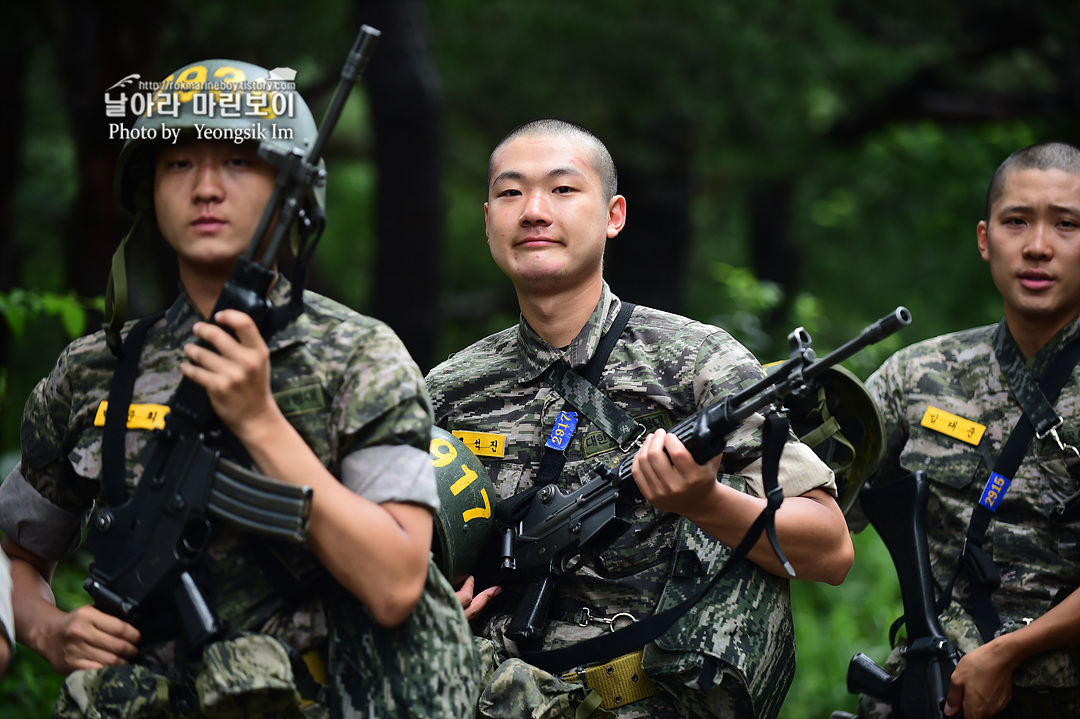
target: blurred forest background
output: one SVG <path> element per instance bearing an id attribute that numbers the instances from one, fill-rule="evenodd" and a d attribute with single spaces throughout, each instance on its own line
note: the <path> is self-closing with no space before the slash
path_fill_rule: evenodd
<path id="1" fill-rule="evenodd" d="M 539 116 L 557 116 L 583 123 L 607 141 L 620 170 L 620 190 L 628 199 L 628 228 L 608 246 L 608 281 L 621 297 L 725 326 L 765 362 L 787 356 L 786 333 L 802 324 L 822 355 L 901 303 L 915 316 L 912 326 L 846 363 L 864 379 L 889 352 L 924 337 L 998 320 L 1001 304 L 974 244 L 989 176 L 1007 154 L 1040 139 L 1080 140 L 1080 6 L 1072 0 L 797 0 L 614 0 L 523 2 L 516 0 L 260 0 L 112 3 L 44 1 L 6 4 L 1 11 L 6 103 L 0 118 L 0 438 L 5 473 L 17 459 L 19 417 L 26 396 L 70 337 L 96 329 L 110 256 L 127 225 L 112 203 L 112 171 L 122 142 L 108 139 L 105 90 L 132 72 L 157 81 L 187 61 L 222 56 L 297 69 L 297 85 L 320 118 L 360 22 L 384 32 L 372 62 L 329 146 L 329 227 L 315 259 L 309 286 L 390 323 L 425 370 L 455 349 L 517 320 L 513 290 L 490 260 L 484 240 L 482 207 L 487 154 L 508 129 Z M 879 539 L 869 530 L 856 537 L 857 563 L 842 587 L 794 583 L 799 668 L 781 717 L 804 719 L 855 706 L 845 687 L 846 664 L 857 650 L 885 659 L 888 626 L 900 611 L 895 575 Z M 47 717 L 60 679 L 30 651 L 20 647 L 11 675 L 0 687 L 0 713 L 5 717 Z M 173 296 L 177 276 L 162 247 L 137 247 L 129 258 L 134 317 L 163 307 Z M 66 608 L 88 601 L 80 586 L 88 558 L 80 552 L 57 575 L 58 602 Z"/>

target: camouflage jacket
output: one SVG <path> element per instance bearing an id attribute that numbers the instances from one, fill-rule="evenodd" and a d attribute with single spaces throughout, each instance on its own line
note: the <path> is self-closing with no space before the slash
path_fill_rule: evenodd
<path id="1" fill-rule="evenodd" d="M 622 305 L 606 286 L 591 319 L 565 350 L 549 346 L 521 319 L 518 325 L 479 341 L 433 369 L 427 378 L 438 425 L 448 429 L 492 433 L 505 437 L 504 457 L 482 457 L 500 500 L 532 487 L 546 440 L 565 401 L 540 376 L 560 358 L 580 372 Z M 747 386 L 764 375 L 760 363 L 725 331 L 668 313 L 637 306 L 614 348 L 597 386 L 646 429 L 669 428 L 698 409 Z M 729 550 L 680 517 L 658 511 L 642 500 L 636 507 L 634 524 L 605 551 L 572 574 L 560 578 L 545 636 L 545 649 L 564 645 L 608 631 L 600 624 L 579 625 L 576 618 L 582 607 L 603 618 L 627 611 L 640 619 L 692 591 L 693 580 L 676 581 L 675 548 L 696 553 L 693 565 L 714 571 Z M 742 586 L 746 607 L 729 598 L 725 619 L 708 610 L 695 613 L 671 629 L 659 642 L 677 653 L 687 650 L 715 655 L 742 670 L 747 668 L 745 647 L 776 649 L 769 642 L 790 643 L 790 612 L 787 583 L 747 564 L 749 586 Z M 623 457 L 615 441 L 579 412 L 578 426 L 564 453 L 567 460 L 557 483 L 566 490 L 579 487 L 598 463 L 613 465 Z M 729 436 L 720 480 L 756 495 L 762 494 L 759 457 L 761 416 L 755 415 Z M 819 487 L 834 491 L 831 471 L 802 445 L 793 444 L 783 454 L 780 483 L 788 497 Z M 506 587 L 482 632 L 500 641 L 521 596 L 513 587 Z M 760 632 L 761 639 L 735 635 L 745 628 L 743 621 L 770 629 Z M 794 658 L 780 651 L 769 658 L 780 666 Z M 751 676 L 768 679 L 771 672 L 763 668 Z M 772 693 L 784 696 L 774 683 Z"/>
<path id="2" fill-rule="evenodd" d="M 930 339 L 896 352 L 866 383 L 881 407 L 887 430 L 886 462 L 875 481 L 879 483 L 910 471 L 923 470 L 932 481 L 927 521 L 930 557 L 939 593 L 955 570 L 973 510 L 1003 446 L 1023 413 L 1007 382 L 995 354 L 996 326 L 985 326 Z M 1006 632 L 1038 617 L 1080 585 L 1080 523 L 1053 522 L 1047 518 L 1052 507 L 1078 490 L 1078 481 L 1070 476 L 1056 447 L 1049 438 L 1032 442 L 987 530 L 984 546 L 1001 572 L 1002 586 L 991 595 Z M 1078 686 L 1077 646 L 1029 659 L 1013 676 L 1018 686 Z M 955 604 L 942 615 L 946 631 L 964 650 L 982 643 L 969 615 L 968 586 L 963 575 L 952 592 Z M 1080 447 L 1080 368 L 1073 370 L 1054 407 L 1064 421 L 1058 433 L 1064 443 Z M 932 427 L 936 409 L 986 427 L 977 446 L 924 426 L 924 416 Z M 1033 377 L 1038 377 L 1063 345 L 1080 334 L 1080 321 L 1072 322 L 1026 364 Z"/>
<path id="3" fill-rule="evenodd" d="M 318 295 L 306 291 L 304 313 L 270 338 L 271 387 L 280 409 L 327 468 L 350 488 L 375 502 L 406 501 L 437 508 L 438 498 L 427 452 L 431 425 L 430 402 L 419 371 L 394 333 L 383 324 Z M 451 589 L 437 571 L 429 571 L 428 587 L 413 617 L 392 631 L 377 626 L 361 603 L 322 574 L 320 564 L 305 546 L 285 545 L 252 536 L 225 522 L 217 522 L 199 574 L 211 604 L 233 637 L 255 632 L 275 636 L 295 657 L 315 649 L 333 676 L 349 676 L 336 686 L 341 706 L 363 706 L 362 691 L 350 697 L 350 686 L 379 686 L 384 695 L 372 701 L 389 713 L 401 695 L 392 696 L 388 676 L 415 677 L 415 664 L 432 666 L 431 680 L 446 683 L 469 677 L 473 658 L 451 644 L 469 645 L 470 632 Z M 107 399 L 115 362 L 100 332 L 69 344 L 50 375 L 39 383 L 26 403 L 22 431 L 22 462 L 0 486 L 0 527 L 22 545 L 47 559 L 58 560 L 76 548 L 95 502 L 103 502 L 101 450 L 103 428 L 95 419 L 102 401 Z M 192 326 L 200 317 L 183 294 L 146 334 L 134 388 L 132 405 L 167 405 L 180 381 L 184 344 L 193 340 Z M 126 482 L 132 489 L 142 473 L 149 431 L 128 428 Z M 182 641 L 143 645 L 139 664 L 161 668 L 184 662 Z M 286 598 L 281 580 L 270 579 L 265 562 L 316 582 Z M 434 624 L 444 636 L 437 638 L 452 657 L 424 656 L 425 638 L 435 638 Z M 270 295 L 279 304 L 288 298 L 289 284 L 281 278 Z M 425 689 L 416 712 L 439 715 Z M 227 441 L 218 447 L 229 457 Z M 365 678 L 353 681 L 358 670 Z"/>

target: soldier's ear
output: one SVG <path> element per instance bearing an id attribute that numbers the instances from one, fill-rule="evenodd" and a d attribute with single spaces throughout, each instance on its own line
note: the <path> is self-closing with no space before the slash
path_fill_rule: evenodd
<path id="1" fill-rule="evenodd" d="M 608 214 L 607 239 L 613 238 L 620 233 L 626 223 L 626 203 L 625 198 L 621 195 L 614 195 L 608 203 Z"/>

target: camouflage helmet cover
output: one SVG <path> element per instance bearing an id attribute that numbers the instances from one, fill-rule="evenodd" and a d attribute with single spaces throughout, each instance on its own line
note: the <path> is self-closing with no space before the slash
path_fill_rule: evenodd
<path id="1" fill-rule="evenodd" d="M 131 215 L 152 209 L 153 154 L 144 150 L 149 142 L 166 140 L 163 127 L 171 132 L 192 133 L 199 139 L 222 139 L 237 142 L 256 139 L 280 152 L 289 152 L 295 147 L 306 153 L 314 144 L 317 128 L 313 115 L 293 83 L 260 66 L 236 60 L 210 59 L 187 64 L 171 74 L 160 83 L 145 112 L 138 117 L 132 126 L 120 154 L 114 179 L 114 194 L 121 207 Z M 314 201 L 325 207 L 325 190 L 320 187 L 313 191 Z"/>
<path id="2" fill-rule="evenodd" d="M 473 570 L 488 541 L 494 525 L 492 503 L 495 496 L 494 488 L 486 469 L 473 452 L 458 437 L 437 426 L 432 429 L 430 456 L 435 472 L 441 506 L 435 520 L 435 531 L 433 537 L 433 550 L 435 562 L 445 576 L 453 582 L 464 580 Z"/>

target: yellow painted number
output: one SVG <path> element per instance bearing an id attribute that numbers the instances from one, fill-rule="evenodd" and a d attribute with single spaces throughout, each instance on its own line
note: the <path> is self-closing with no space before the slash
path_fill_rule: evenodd
<path id="1" fill-rule="evenodd" d="M 242 84 L 246 79 L 246 74 L 240 69 L 229 66 L 224 66 L 214 71 L 214 76 L 218 82 L 216 82 L 211 94 L 216 101 L 220 102 L 224 94 L 226 101 L 232 101 L 234 94 L 239 94 L 243 86 Z M 235 84 L 235 87 L 229 87 L 219 88 L 216 84 Z"/>
<path id="2" fill-rule="evenodd" d="M 437 468 L 446 466 L 457 457 L 457 450 L 451 443 L 443 439 L 436 438 L 431 440 L 429 451 L 433 466 Z"/>
<path id="3" fill-rule="evenodd" d="M 463 512 L 463 520 L 467 523 L 473 519 L 479 519 L 491 517 L 491 511 L 490 502 L 487 494 L 486 489 L 481 489 L 481 495 L 484 502 L 484 506 L 470 509 Z"/>
<path id="4" fill-rule="evenodd" d="M 203 89 L 206 79 L 207 68 L 202 65 L 196 65 L 188 68 L 176 78 L 176 85 L 180 91 L 177 94 L 178 100 L 182 103 L 189 102 L 196 93 Z"/>
<path id="5" fill-rule="evenodd" d="M 430 443 L 429 452 L 433 466 L 439 468 L 447 466 L 457 458 L 457 449 L 448 441 L 435 437 Z M 456 496 L 469 487 L 478 478 L 479 474 L 462 462 L 461 466 L 462 476 L 452 483 L 450 487 L 452 494 Z M 485 488 L 481 488 L 480 494 L 483 501 L 483 506 L 469 509 L 463 512 L 463 520 L 467 523 L 472 520 L 491 517 L 491 503 Z"/>

